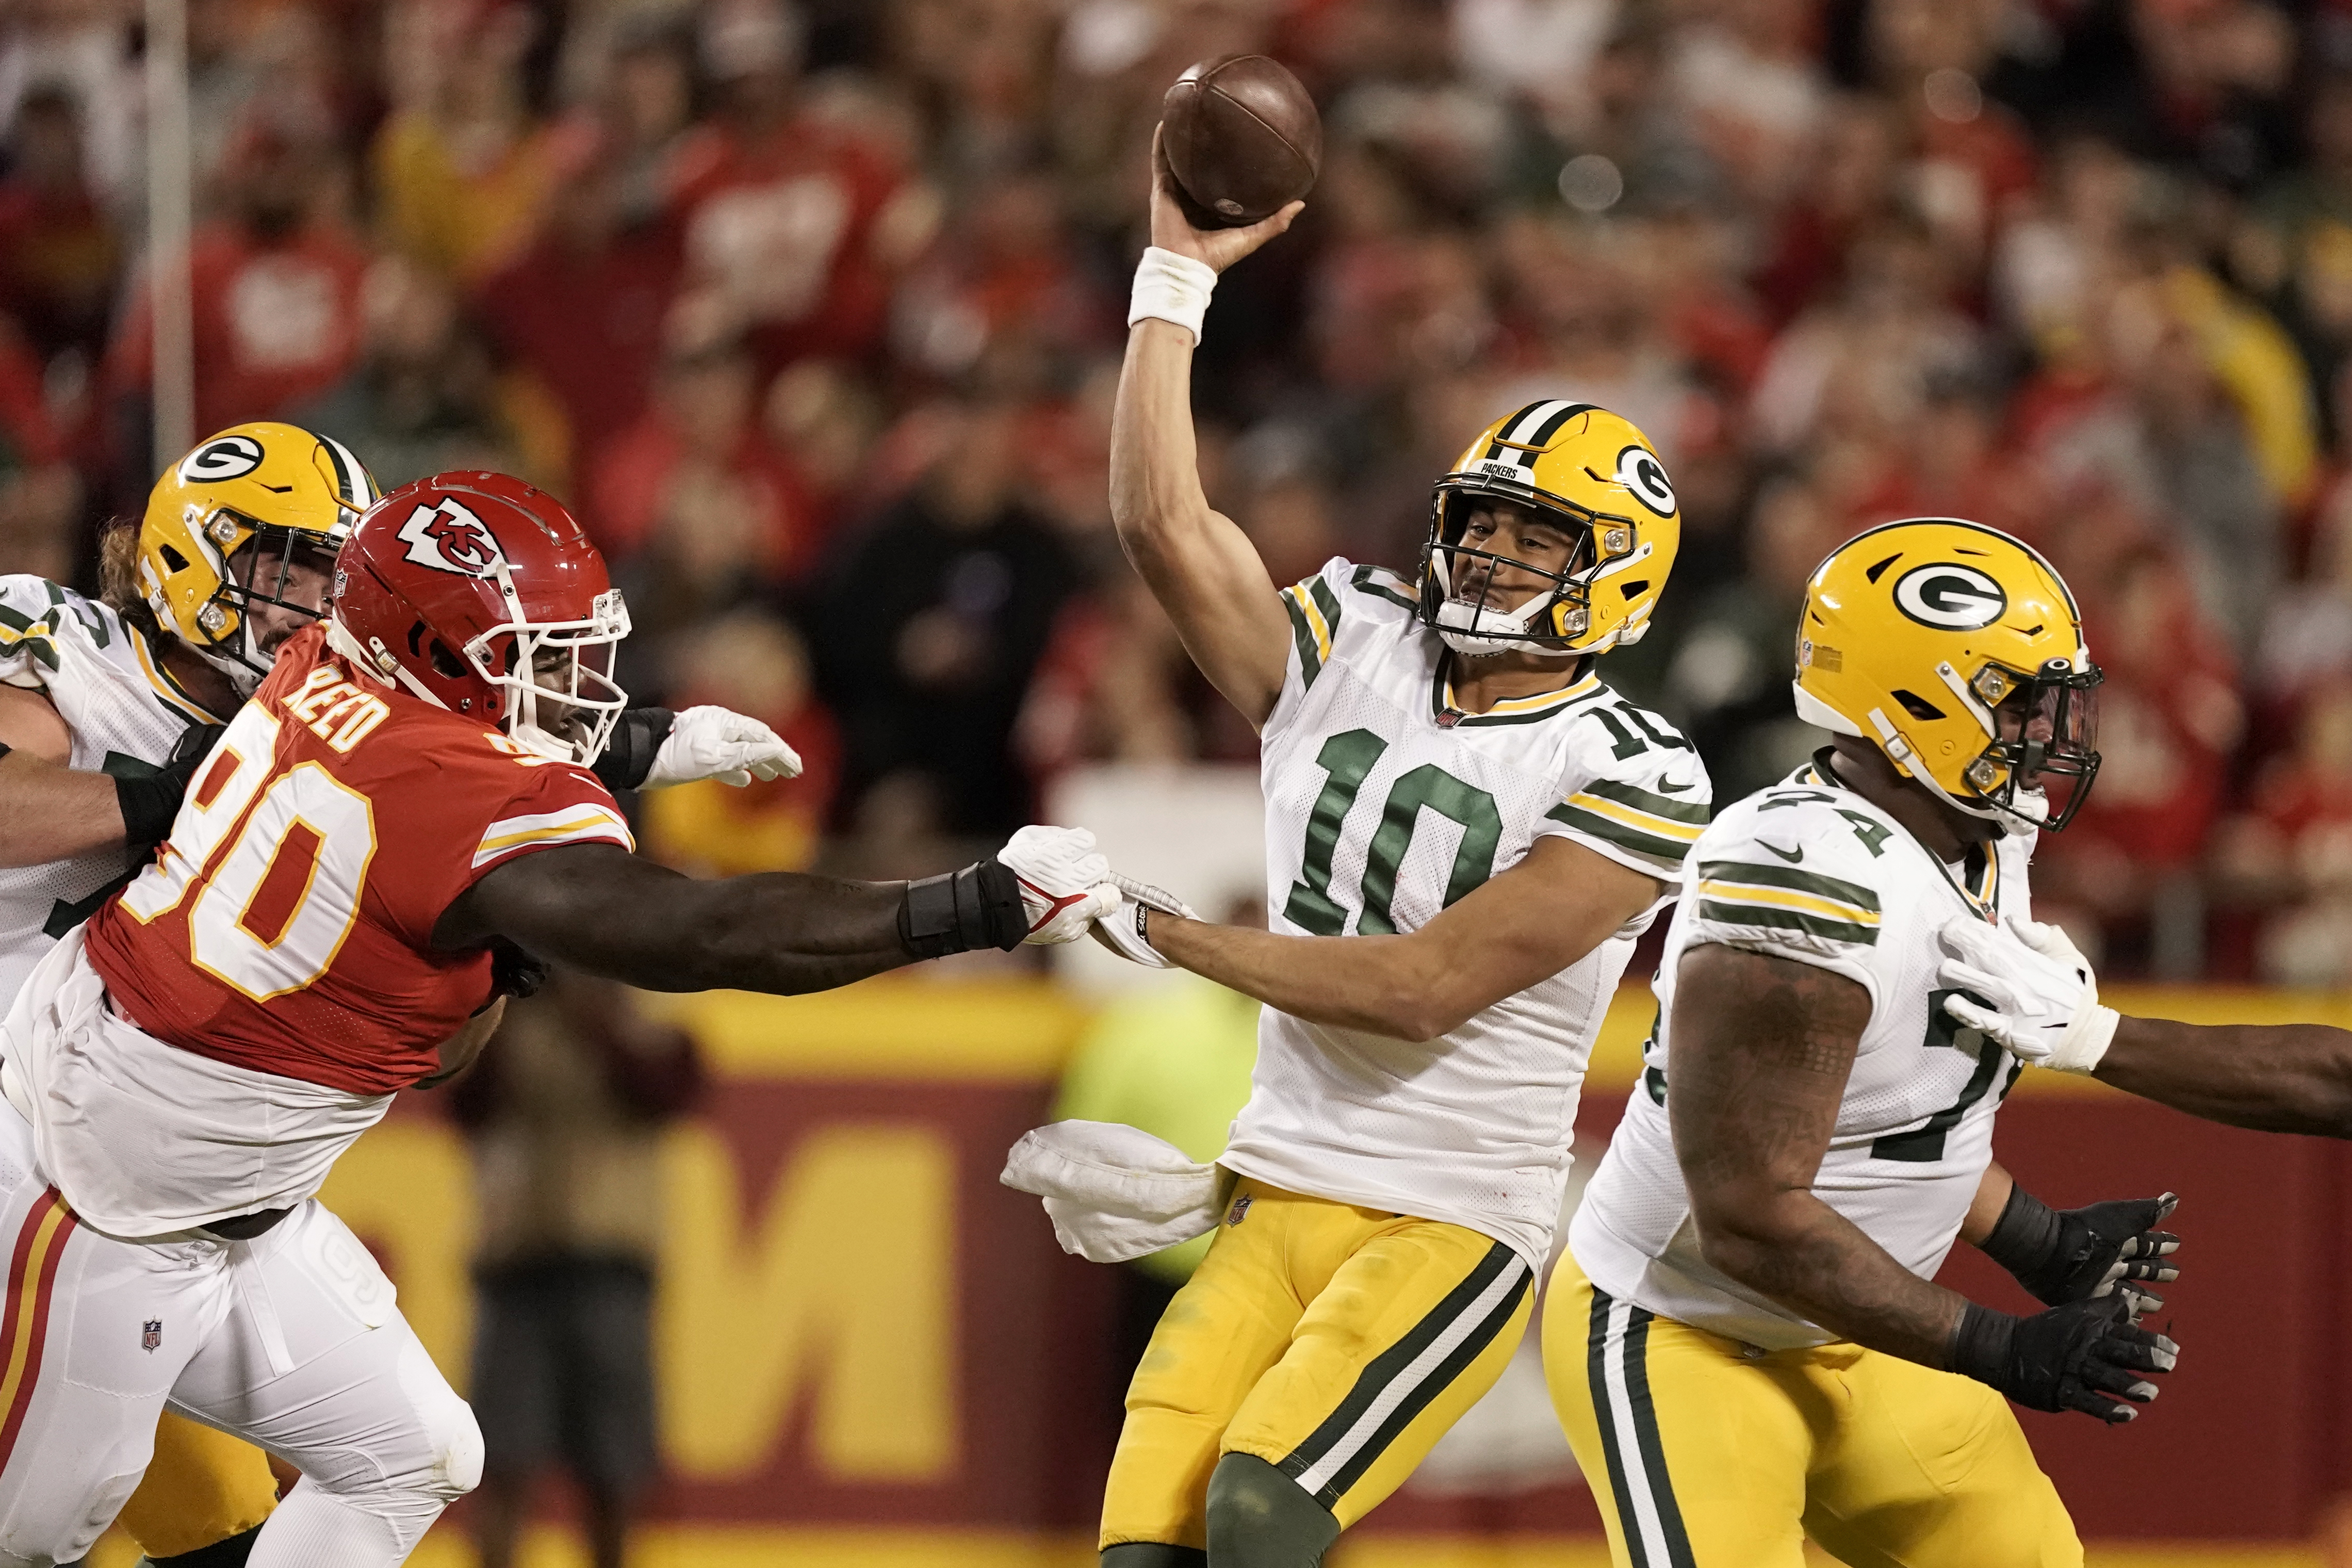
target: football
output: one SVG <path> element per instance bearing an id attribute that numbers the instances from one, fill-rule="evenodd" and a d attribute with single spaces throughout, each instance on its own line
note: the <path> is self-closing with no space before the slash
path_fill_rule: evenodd
<path id="1" fill-rule="evenodd" d="M 1301 82 L 1283 65 L 1262 55 L 1228 55 L 1193 64 L 1169 89 L 1163 100 L 1162 145 L 1187 215 L 1198 228 L 1241 226 L 1264 219 L 1308 192 L 1318 174 L 1323 143 L 1319 114 Z"/>

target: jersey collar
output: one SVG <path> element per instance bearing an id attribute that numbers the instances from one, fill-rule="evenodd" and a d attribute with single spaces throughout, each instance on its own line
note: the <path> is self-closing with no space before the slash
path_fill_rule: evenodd
<path id="1" fill-rule="evenodd" d="M 1978 918 L 1996 926 L 2000 921 L 1999 897 L 2000 883 L 2000 839 L 1978 846 L 1982 850 L 1980 869 L 1973 876 L 1956 876 L 1949 866 L 1888 814 L 1879 813 L 1914 844 L 1947 883 Z M 1863 798 L 1834 773 L 1825 747 L 1790 782 L 1824 785 Z"/>
<path id="2" fill-rule="evenodd" d="M 1587 662 L 1584 674 L 1561 689 L 1526 697 L 1502 700 L 1480 714 L 1465 712 L 1456 702 L 1448 670 L 1449 660 L 1441 658 L 1434 671 L 1432 690 L 1433 717 L 1442 728 L 1480 727 L 1536 722 L 1601 694 L 1606 689 Z"/>
<path id="3" fill-rule="evenodd" d="M 145 635 L 139 627 L 130 625 L 126 618 L 124 628 L 142 668 L 156 695 L 170 708 L 182 716 L 198 724 L 212 725 L 226 722 L 226 719 L 212 713 L 187 691 L 152 649 Z"/>

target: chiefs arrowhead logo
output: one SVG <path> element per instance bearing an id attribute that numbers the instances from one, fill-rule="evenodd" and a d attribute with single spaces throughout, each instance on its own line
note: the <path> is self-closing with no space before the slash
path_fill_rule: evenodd
<path id="1" fill-rule="evenodd" d="M 505 560 L 497 538 L 481 520 L 455 500 L 444 499 L 435 507 L 417 507 L 398 531 L 398 538 L 409 544 L 404 558 L 426 567 L 477 577 L 487 575 Z"/>

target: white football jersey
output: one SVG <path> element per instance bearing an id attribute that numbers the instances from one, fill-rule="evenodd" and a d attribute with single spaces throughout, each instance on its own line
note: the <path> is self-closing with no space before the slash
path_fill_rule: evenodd
<path id="1" fill-rule="evenodd" d="M 141 634 L 107 605 L 34 575 L 0 575 L 0 681 L 45 692 L 71 732 L 70 767 L 125 775 L 152 773 L 168 759 L 190 724 L 219 722 L 175 685 Z M 133 866 L 125 849 L 117 848 L 30 867 L 0 868 L 0 1008 L 15 994 L 36 963 L 64 934 L 90 915 Z"/>
<path id="2" fill-rule="evenodd" d="M 1948 868 L 1895 821 L 1814 765 L 1726 808 L 1689 855 L 1654 985 L 1661 1011 L 1644 1051 L 1645 1071 L 1570 1227 L 1570 1248 L 1597 1288 L 1653 1312 L 1769 1350 L 1821 1344 L 1835 1337 L 1706 1265 L 1668 1122 L 1676 969 L 1684 952 L 1715 942 L 1822 967 L 1863 984 L 1873 1005 L 1812 1191 L 1905 1267 L 1923 1278 L 1933 1277 L 1954 1242 L 1990 1157 L 1993 1120 L 2022 1065 L 1942 1012 L 1937 931 L 1954 915 L 2031 917 L 2027 868 L 2036 837 L 2030 831 L 2000 838 L 1961 868 Z"/>
<path id="3" fill-rule="evenodd" d="M 1422 1045 L 1263 1011 L 1252 1097 L 1235 1121 L 1223 1164 L 1290 1191 L 1461 1225 L 1504 1242 L 1540 1268 L 1558 1220 L 1580 1085 L 1592 1041 L 1637 938 L 1666 899 L 1707 816 L 1710 785 L 1695 749 L 1662 720 L 1624 701 L 1596 677 L 1469 715 L 1454 705 L 1445 646 L 1419 623 L 1414 597 L 1395 574 L 1338 560 L 1284 595 L 1295 635 L 1283 691 L 1262 733 L 1262 782 L 1266 804 L 1269 928 L 1279 933 L 1328 936 L 1411 931 L 1524 858 L 1539 837 L 1557 834 L 1663 882 L 1660 899 L 1575 964 Z"/>

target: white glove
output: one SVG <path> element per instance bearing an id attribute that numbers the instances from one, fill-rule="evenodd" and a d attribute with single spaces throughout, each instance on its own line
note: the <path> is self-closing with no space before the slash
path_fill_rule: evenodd
<path id="1" fill-rule="evenodd" d="M 1095 850 L 1095 837 L 1087 829 L 1030 825 L 1018 831 L 997 855 L 997 859 L 1013 872 L 1019 883 L 1028 923 L 1027 944 L 1050 945 L 1070 942 L 1085 933 L 1095 921 L 1118 910 L 1122 895 L 1113 881 L 1107 858 Z"/>
<path id="2" fill-rule="evenodd" d="M 1029 1131 L 1013 1148 L 999 1181 L 1007 1187 L 1041 1195 L 1064 1251 L 1098 1262 L 1121 1262 L 1183 1243 L 1214 1228 L 1220 1216 L 1219 1174 L 1216 1166 L 1193 1163 L 1180 1149 L 1129 1125 L 1067 1120 Z"/>
<path id="3" fill-rule="evenodd" d="M 677 712 L 669 733 L 657 751 L 642 787 L 652 788 L 713 778 L 734 786 L 747 785 L 755 776 L 761 781 L 799 776 L 803 767 L 798 754 L 765 723 L 720 707 L 705 705 Z"/>
<path id="4" fill-rule="evenodd" d="M 1947 956 L 1938 969 L 1938 985 L 1969 992 L 1991 1004 L 1990 1008 L 1958 994 L 1946 997 L 1944 1008 L 1957 1021 L 1977 1029 L 2023 1060 L 2062 1071 L 2090 1074 L 2106 1051 L 2121 1016 L 2098 1003 L 2095 977 L 2090 965 L 2060 927 L 2012 918 L 1998 928 L 1969 917 L 1954 917 L 1939 931 L 1939 943 Z"/>
<path id="5" fill-rule="evenodd" d="M 1151 910 L 1193 921 L 1200 918 L 1184 901 L 1163 889 L 1113 872 L 1110 879 L 1121 897 L 1117 910 L 1097 920 L 1090 933 L 1101 944 L 1118 955 L 1148 967 L 1164 969 L 1175 967 L 1145 939 L 1145 912 Z"/>

